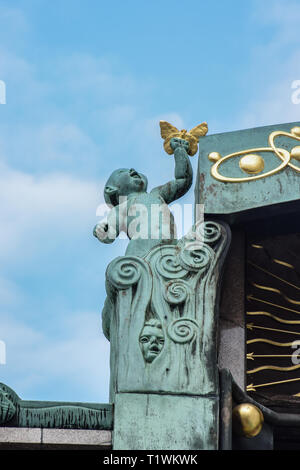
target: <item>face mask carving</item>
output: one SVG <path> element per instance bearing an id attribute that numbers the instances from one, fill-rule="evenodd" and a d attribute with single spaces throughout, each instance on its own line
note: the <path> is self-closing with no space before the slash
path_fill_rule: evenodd
<path id="1" fill-rule="evenodd" d="M 146 322 L 140 335 L 139 341 L 141 349 L 145 362 L 152 363 L 162 351 L 165 341 L 161 323 L 157 320 L 152 319 Z"/>

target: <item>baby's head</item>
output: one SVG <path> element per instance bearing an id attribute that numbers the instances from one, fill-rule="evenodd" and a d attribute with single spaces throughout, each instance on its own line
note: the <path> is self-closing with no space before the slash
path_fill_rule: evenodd
<path id="1" fill-rule="evenodd" d="M 132 169 L 119 169 L 114 171 L 109 178 L 105 186 L 104 193 L 104 197 L 107 204 L 111 206 L 117 206 L 119 203 L 119 196 L 127 196 L 132 193 L 145 192 L 147 189 L 148 182 L 146 177 L 142 174 L 131 168 Z"/>

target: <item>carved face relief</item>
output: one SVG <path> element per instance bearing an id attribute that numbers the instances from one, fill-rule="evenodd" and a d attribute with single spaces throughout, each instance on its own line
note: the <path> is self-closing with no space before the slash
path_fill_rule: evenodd
<path id="1" fill-rule="evenodd" d="M 160 353 L 164 345 L 164 341 L 165 341 L 163 332 L 161 327 L 149 324 L 146 323 L 141 333 L 139 341 L 142 352 L 144 359 L 147 363 L 152 363 Z"/>

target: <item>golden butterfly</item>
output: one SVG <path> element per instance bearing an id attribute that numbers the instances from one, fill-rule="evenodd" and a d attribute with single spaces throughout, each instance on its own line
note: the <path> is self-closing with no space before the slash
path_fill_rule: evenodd
<path id="1" fill-rule="evenodd" d="M 161 136 L 164 140 L 164 148 L 167 153 L 171 155 L 174 151 L 170 144 L 171 139 L 175 137 L 183 139 L 189 142 L 189 146 L 188 153 L 191 157 L 197 153 L 199 139 L 201 136 L 205 136 L 208 131 L 208 127 L 206 122 L 201 123 L 189 131 L 184 129 L 180 131 L 175 127 L 166 121 L 160 121 Z"/>

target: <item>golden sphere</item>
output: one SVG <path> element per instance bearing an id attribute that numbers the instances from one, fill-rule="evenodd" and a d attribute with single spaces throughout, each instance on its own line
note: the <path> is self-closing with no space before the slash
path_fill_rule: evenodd
<path id="1" fill-rule="evenodd" d="M 212 152 L 208 155 L 208 159 L 213 162 L 215 163 L 216 162 L 222 158 L 221 154 L 218 152 Z"/>
<path id="2" fill-rule="evenodd" d="M 297 137 L 300 137 L 300 127 L 297 126 L 293 128 L 292 127 L 291 132 L 292 134 Z"/>
<path id="3" fill-rule="evenodd" d="M 233 409 L 233 429 L 236 434 L 244 437 L 251 438 L 257 436 L 261 432 L 264 421 L 264 417 L 263 414 L 259 408 L 249 403 L 244 403 L 237 406 Z"/>
<path id="4" fill-rule="evenodd" d="M 294 147 L 291 151 L 291 158 L 293 158 L 297 160 L 298 161 L 300 161 L 300 146 L 298 146 Z"/>
<path id="5" fill-rule="evenodd" d="M 246 155 L 240 159 L 239 163 L 240 169 L 249 174 L 257 174 L 261 172 L 264 168 L 264 159 L 259 155 L 251 154 L 247 154 L 249 155 Z"/>

